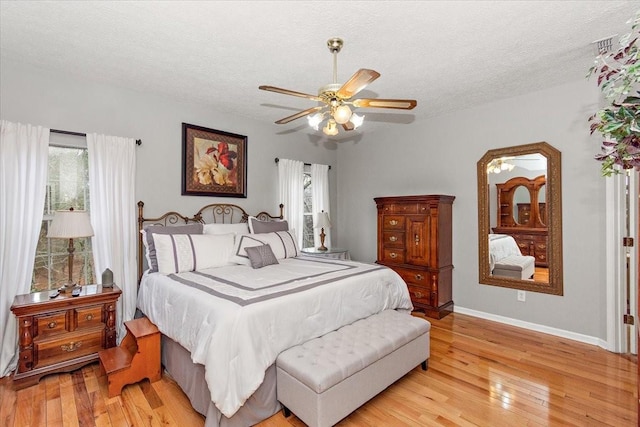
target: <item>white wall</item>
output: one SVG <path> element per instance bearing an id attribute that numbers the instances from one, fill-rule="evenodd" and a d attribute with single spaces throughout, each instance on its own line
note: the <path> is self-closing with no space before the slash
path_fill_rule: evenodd
<path id="1" fill-rule="evenodd" d="M 598 108 L 599 94 L 594 81 L 580 81 L 431 119 L 404 125 L 390 125 L 387 132 L 366 136 L 358 144 L 344 143 L 338 149 L 338 175 L 339 231 L 342 245 L 349 248 L 354 259 L 368 261 L 376 260 L 376 209 L 373 198 L 379 196 L 422 194 L 447 194 L 456 196 L 453 208 L 453 299 L 457 306 L 594 337 L 605 338 L 605 208 L 604 204 L 605 180 L 600 174 L 600 164 L 592 158 L 599 149 L 598 138 L 589 134 L 588 117 Z M 490 149 L 545 141 L 562 151 L 562 173 L 564 280 L 564 297 L 528 292 L 526 302 L 516 302 L 516 290 L 478 284 L 477 161 Z M 416 108 L 430 108 L 425 102 Z"/>
<path id="2" fill-rule="evenodd" d="M 129 137 L 142 140 L 142 145 L 137 148 L 137 175 L 136 198 L 145 202 L 145 216 L 154 217 L 172 209 L 189 216 L 206 204 L 219 202 L 239 204 L 251 214 L 265 210 L 274 214 L 278 213 L 277 167 L 273 159 L 277 157 L 331 165 L 330 176 L 332 218 L 337 217 L 336 186 L 336 144 L 319 144 L 300 134 L 283 132 L 277 125 L 253 121 L 248 118 L 221 114 L 214 98 L 209 105 L 195 104 L 92 82 L 87 79 L 58 74 L 23 64 L 9 63 L 4 59 L 0 64 L 0 117 L 5 120 L 45 126 L 55 129 Z M 188 123 L 247 136 L 248 190 L 247 198 L 216 198 L 197 196 L 181 196 L 182 121 Z M 337 229 L 332 236 L 339 243 Z"/>

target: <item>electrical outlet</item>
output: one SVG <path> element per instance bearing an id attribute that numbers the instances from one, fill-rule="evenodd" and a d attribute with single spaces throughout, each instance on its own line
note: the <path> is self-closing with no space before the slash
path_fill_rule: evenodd
<path id="1" fill-rule="evenodd" d="M 517 300 L 521 302 L 525 302 L 526 300 L 526 291 L 520 290 L 518 290 L 517 293 Z"/>

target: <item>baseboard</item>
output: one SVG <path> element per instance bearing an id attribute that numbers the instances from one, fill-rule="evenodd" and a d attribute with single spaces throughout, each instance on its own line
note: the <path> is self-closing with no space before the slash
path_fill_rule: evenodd
<path id="1" fill-rule="evenodd" d="M 479 311 L 458 306 L 455 305 L 454 312 L 498 322 L 534 331 L 548 334 L 584 343 L 598 346 L 607 350 L 607 342 L 604 340 L 599 338 L 573 332 L 547 326 L 524 321 L 484 312 Z"/>

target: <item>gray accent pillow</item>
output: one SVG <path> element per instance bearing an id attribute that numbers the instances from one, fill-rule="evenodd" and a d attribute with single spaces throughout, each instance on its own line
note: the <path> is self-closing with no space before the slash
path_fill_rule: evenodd
<path id="1" fill-rule="evenodd" d="M 155 244 L 153 238 L 153 234 L 173 235 L 174 234 L 203 234 L 203 224 L 198 223 L 196 224 L 191 224 L 180 226 L 168 226 L 154 225 L 145 227 L 145 236 L 147 240 L 147 246 L 150 272 L 158 272 L 158 267 Z"/>
<path id="2" fill-rule="evenodd" d="M 264 245 L 244 248 L 249 258 L 252 268 L 257 269 L 270 265 L 275 264 L 279 264 L 269 244 Z"/>
<path id="3" fill-rule="evenodd" d="M 289 229 L 288 223 L 286 220 L 264 221 L 259 220 L 254 217 L 249 217 L 248 221 L 249 225 L 249 229 L 251 233 L 256 234 L 268 233 L 282 231 L 288 231 Z"/>

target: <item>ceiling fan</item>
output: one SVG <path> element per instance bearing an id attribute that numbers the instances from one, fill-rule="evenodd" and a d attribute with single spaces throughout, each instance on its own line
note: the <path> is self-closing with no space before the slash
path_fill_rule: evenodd
<path id="1" fill-rule="evenodd" d="M 327 41 L 328 50 L 333 54 L 333 82 L 320 88 L 317 95 L 308 94 L 272 86 L 261 85 L 258 89 L 305 98 L 319 102 L 320 104 L 274 122 L 278 124 L 285 124 L 302 117 L 308 116 L 309 124 L 317 131 L 320 124 L 329 116 L 329 120 L 323 130 L 326 135 L 336 135 L 338 131 L 337 125 L 340 124 L 346 132 L 355 129 L 362 124 L 364 117 L 354 113 L 349 106 L 356 108 L 384 108 L 412 110 L 417 104 L 417 100 L 389 99 L 371 99 L 367 98 L 351 99 L 358 93 L 381 75 L 377 72 L 369 69 L 361 69 L 354 73 L 346 83 L 342 84 L 337 82 L 337 56 L 344 44 L 341 38 L 332 38 Z"/>

